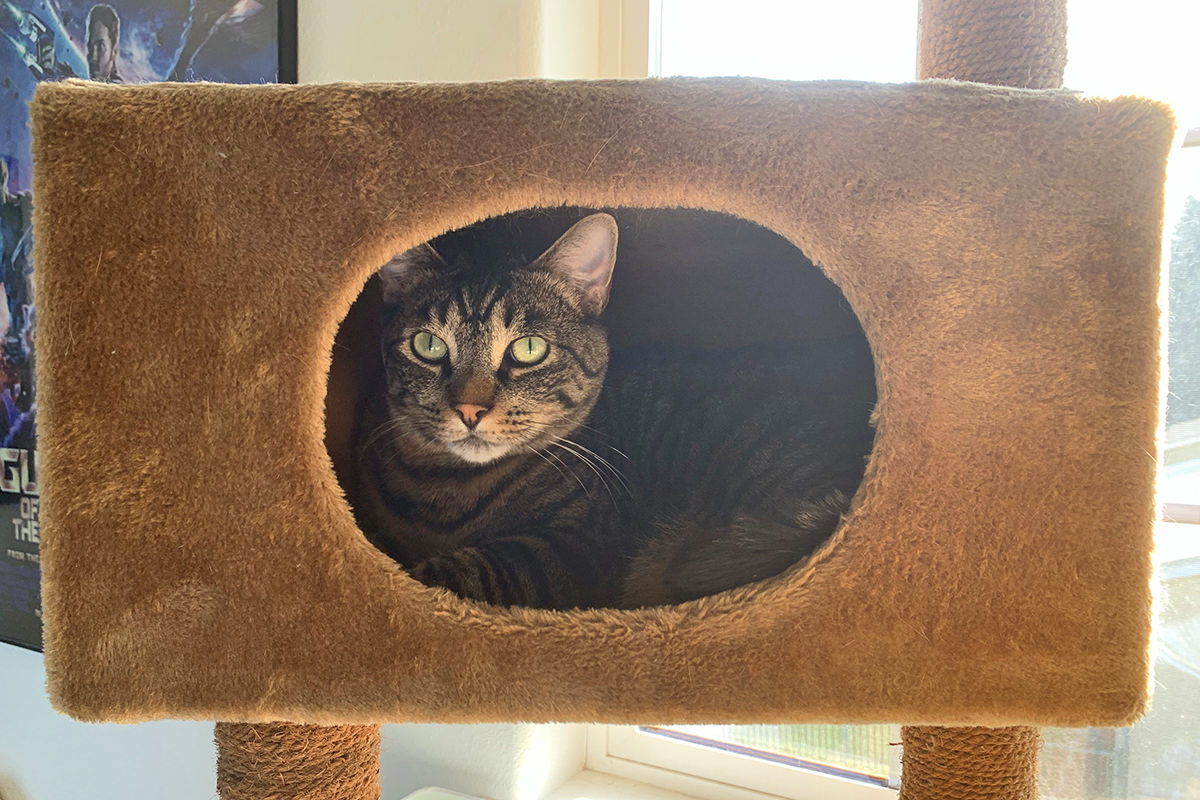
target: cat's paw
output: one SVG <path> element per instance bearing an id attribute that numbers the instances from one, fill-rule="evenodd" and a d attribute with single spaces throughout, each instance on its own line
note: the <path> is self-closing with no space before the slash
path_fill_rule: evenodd
<path id="1" fill-rule="evenodd" d="M 441 556 L 435 556 L 407 568 L 408 573 L 416 580 L 427 586 L 439 586 L 449 588 L 445 581 L 453 571 L 452 566 L 454 560 Z"/>
<path id="2" fill-rule="evenodd" d="M 498 599 L 490 589 L 489 583 L 466 553 L 457 552 L 452 554 L 434 556 L 419 563 L 408 569 L 409 574 L 415 579 L 427 586 L 445 588 L 464 598 L 484 602 L 495 603 Z"/>

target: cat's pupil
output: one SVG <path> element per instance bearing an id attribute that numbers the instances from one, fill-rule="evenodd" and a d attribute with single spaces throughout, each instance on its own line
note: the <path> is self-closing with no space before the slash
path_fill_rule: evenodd
<path id="1" fill-rule="evenodd" d="M 545 359 L 549 349 L 548 344 L 543 338 L 536 336 L 528 336 L 515 340 L 510 347 L 511 357 L 519 363 L 525 366 L 533 366 Z"/>
<path id="2" fill-rule="evenodd" d="M 413 350 L 419 358 L 428 361 L 440 361 L 447 355 L 447 348 L 445 342 L 438 337 L 426 331 L 418 332 L 413 338 L 412 343 Z"/>

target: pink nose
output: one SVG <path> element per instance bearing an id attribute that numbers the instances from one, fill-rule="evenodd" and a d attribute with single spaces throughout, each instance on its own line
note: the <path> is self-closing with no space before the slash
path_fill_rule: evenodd
<path id="1" fill-rule="evenodd" d="M 465 403 L 460 403 L 452 406 L 464 424 L 470 429 L 474 429 L 482 417 L 491 408 L 483 406 Z"/>

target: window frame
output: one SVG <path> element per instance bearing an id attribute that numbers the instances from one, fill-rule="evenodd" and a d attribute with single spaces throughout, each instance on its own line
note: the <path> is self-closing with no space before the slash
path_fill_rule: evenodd
<path id="1" fill-rule="evenodd" d="M 803 800 L 814 797 L 830 800 L 895 800 L 900 778 L 900 728 L 893 725 L 889 733 L 891 766 L 887 787 L 866 778 L 860 780 L 776 762 L 644 731 L 636 726 L 612 725 L 589 725 L 587 732 L 586 769 L 612 774 L 705 800 Z"/>

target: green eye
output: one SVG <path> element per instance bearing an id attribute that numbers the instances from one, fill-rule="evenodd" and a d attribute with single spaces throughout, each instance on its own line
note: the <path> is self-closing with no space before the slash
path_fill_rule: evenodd
<path id="1" fill-rule="evenodd" d="M 413 351 L 418 358 L 431 363 L 436 363 L 446 358 L 448 351 L 445 341 L 433 334 L 426 331 L 421 331 L 414 335 L 411 344 Z"/>
<path id="2" fill-rule="evenodd" d="M 547 356 L 549 348 L 546 340 L 538 336 L 526 336 L 514 341 L 510 346 L 511 357 L 519 364 L 526 366 L 531 366 L 540 362 Z"/>

